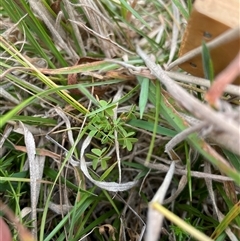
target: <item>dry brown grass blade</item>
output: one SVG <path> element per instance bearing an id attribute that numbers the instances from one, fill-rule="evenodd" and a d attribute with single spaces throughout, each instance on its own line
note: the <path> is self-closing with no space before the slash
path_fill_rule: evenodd
<path id="1" fill-rule="evenodd" d="M 170 72 L 166 71 L 166 74 L 171 78 L 178 81 L 186 83 L 198 85 L 206 87 L 210 87 L 211 85 L 210 81 L 206 79 L 197 77 L 184 74 L 183 74 L 176 72 Z M 225 86 L 224 92 L 240 97 L 240 87 L 235 85 L 229 85 Z"/>
<path id="2" fill-rule="evenodd" d="M 180 14 L 178 9 L 174 3 L 172 2 L 173 13 L 174 17 L 172 33 L 171 46 L 170 50 L 169 57 L 167 64 L 168 66 L 170 62 L 171 63 L 177 49 L 178 44 L 177 43 L 179 35 L 179 28 L 180 18 Z"/>
<path id="3" fill-rule="evenodd" d="M 93 179 L 89 173 L 85 159 L 84 155 L 87 147 L 88 147 L 93 137 L 87 136 L 85 140 L 83 141 L 81 149 L 80 163 L 80 167 L 82 171 L 87 178 L 89 180 L 94 184 L 99 187 L 106 190 L 113 192 L 119 192 L 128 190 L 132 188 L 137 185 L 138 181 L 133 181 L 122 183 L 111 182 L 99 181 Z"/>
<path id="4" fill-rule="evenodd" d="M 60 160 L 61 158 L 61 156 L 60 155 L 50 151 L 46 149 L 38 148 L 36 148 L 36 154 L 42 156 L 46 156 L 51 157 L 51 158 Z M 22 146 L 14 145 L 15 150 L 21 151 L 26 153 L 27 151 L 25 146 Z"/>
<path id="5" fill-rule="evenodd" d="M 195 171 L 191 171 L 191 175 L 192 177 L 201 178 L 207 178 L 216 181 L 220 182 L 227 181 L 233 181 L 232 178 L 227 177 L 225 176 L 213 174 L 210 174 L 202 172 Z M 166 172 L 169 170 L 169 166 L 163 164 L 159 164 L 149 163 L 148 166 L 148 168 L 154 169 L 165 173 Z M 184 170 L 176 168 L 175 170 L 175 174 L 178 175 L 187 175 L 187 170 Z M 138 157 L 137 157 L 134 158 L 135 161 L 144 165 L 145 161 Z"/>
<path id="6" fill-rule="evenodd" d="M 198 77 L 188 75 L 177 72 L 164 71 L 171 78 L 177 81 L 181 82 L 186 83 L 203 86 L 209 88 L 211 85 L 210 81 L 206 79 Z M 129 70 L 129 72 L 133 75 L 138 75 L 151 79 L 155 79 L 156 77 L 150 73 L 151 72 L 144 67 L 138 67 L 134 66 L 122 61 L 118 61 L 114 59 L 105 59 L 104 61 L 118 64 L 124 67 Z M 229 84 L 225 87 L 224 92 L 240 97 L 240 87 L 238 86 Z"/>

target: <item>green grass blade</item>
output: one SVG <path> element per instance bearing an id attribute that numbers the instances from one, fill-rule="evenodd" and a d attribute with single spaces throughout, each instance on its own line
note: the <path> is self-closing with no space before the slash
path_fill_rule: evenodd
<path id="1" fill-rule="evenodd" d="M 149 162 L 153 151 L 155 139 L 156 137 L 157 128 L 159 119 L 160 109 L 160 100 L 161 96 L 160 91 L 160 84 L 158 81 L 156 84 L 156 104 L 157 102 L 156 106 L 155 117 L 153 131 L 151 140 L 148 153 L 147 155 L 146 162 L 147 163 Z"/>
<path id="2" fill-rule="evenodd" d="M 140 119 L 142 119 L 145 108 L 148 100 L 149 84 L 149 79 L 139 76 L 137 76 L 138 82 L 139 80 L 140 88 L 139 104 L 140 114 Z"/>
<path id="3" fill-rule="evenodd" d="M 190 155 L 186 141 L 184 144 L 185 148 L 186 163 L 187 169 L 187 178 L 188 182 L 189 194 L 190 200 L 192 203 L 192 186 L 191 171 L 191 164 Z"/>
<path id="4" fill-rule="evenodd" d="M 215 240 L 215 239 L 219 237 L 219 236 L 229 225 L 234 219 L 240 215 L 240 201 L 233 206 L 233 207 L 223 219 L 214 231 L 211 236 L 211 238 Z"/>
<path id="5" fill-rule="evenodd" d="M 129 121 L 128 124 L 135 127 L 152 132 L 153 132 L 154 128 L 154 124 L 143 120 L 133 119 Z M 162 135 L 168 136 L 171 137 L 175 136 L 177 133 L 176 131 L 169 129 L 166 128 L 159 125 L 158 124 L 156 131 L 157 134 Z"/>
<path id="6" fill-rule="evenodd" d="M 189 16 L 192 10 L 192 6 L 193 4 L 192 0 L 187 0 L 187 1 Z"/>
<path id="7" fill-rule="evenodd" d="M 62 87 L 58 87 L 50 89 L 35 95 L 30 97 L 27 99 L 26 99 L 18 105 L 4 115 L 3 114 L 0 118 L 0 128 L 1 128 L 19 112 L 20 112 L 29 105 L 35 101 L 36 101 L 36 99 L 43 97 L 46 95 L 50 94 L 57 93 L 60 91 L 64 90 L 67 88 L 64 86 L 60 86 Z M 70 86 L 70 88 L 74 88 L 74 86 Z M 76 108 L 79 109 L 79 107 Z"/>
<path id="8" fill-rule="evenodd" d="M 225 149 L 222 149 L 224 153 L 232 165 L 240 172 L 240 157 L 237 155 Z"/>
<path id="9" fill-rule="evenodd" d="M 150 27 L 148 23 L 132 8 L 127 1 L 123 0 L 120 0 L 121 3 L 123 7 L 124 7 L 129 11 L 140 21 L 148 28 L 150 29 Z"/>
<path id="10" fill-rule="evenodd" d="M 203 42 L 202 45 L 202 58 L 204 73 L 205 78 L 211 81 L 212 82 L 214 78 L 214 74 L 213 65 L 211 58 L 210 52 L 208 48 L 207 47 L 205 42 Z"/>
<path id="11" fill-rule="evenodd" d="M 48 46 L 49 48 L 59 61 L 60 62 L 62 66 L 67 66 L 67 64 L 60 53 L 56 48 L 55 45 L 49 35 L 43 27 L 39 20 L 34 16 L 30 8 L 26 3 L 26 1 L 21 0 L 19 3 L 22 8 L 22 9 L 17 5 L 15 1 L 11 1 L 3 0 L 1 3 L 8 14 L 14 22 L 18 22 L 27 12 L 29 16 L 24 17 L 27 19 L 24 21 L 20 21 L 19 25 L 26 34 L 27 39 L 30 43 L 31 48 L 43 58 L 45 59 L 52 68 L 55 68 L 55 66 L 49 58 L 47 54 L 44 52 L 42 47 L 41 47 L 32 33 L 32 31 L 35 31 L 39 38 L 40 39 L 44 42 L 45 46 Z M 23 12 L 23 8 L 26 11 L 26 12 Z"/>
<path id="12" fill-rule="evenodd" d="M 50 88 L 56 88 L 59 86 L 56 84 L 49 78 L 43 74 L 33 65 L 18 51 L 8 44 L 4 39 L 0 37 L 1 42 L 0 43 L 0 47 L 1 45 L 4 49 L 15 57 L 21 58 L 24 62 L 24 66 L 26 67 L 30 67 L 33 71 L 35 71 L 38 78 L 45 84 Z M 74 107 L 78 110 L 83 113 L 87 113 L 88 111 L 87 109 L 78 102 L 71 96 L 66 92 L 64 91 L 57 91 L 56 93 L 61 97 L 68 103 Z"/>
<path id="13" fill-rule="evenodd" d="M 188 20 L 189 16 L 189 14 L 186 10 L 182 5 L 182 3 L 178 0 L 172 0 L 173 2 L 176 6 L 185 19 Z"/>

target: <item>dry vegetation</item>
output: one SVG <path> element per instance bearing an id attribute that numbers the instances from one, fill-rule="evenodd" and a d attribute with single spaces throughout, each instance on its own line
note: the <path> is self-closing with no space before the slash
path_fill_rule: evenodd
<path id="1" fill-rule="evenodd" d="M 174 0 L 122 1 L 104 0 L 99 1 L 87 0 L 78 1 L 60 0 L 52 1 L 18 0 L 14 1 L 2 0 L 0 26 L 1 31 L 0 42 L 0 186 L 0 208 L 15 240 L 41 240 L 98 241 L 112 240 L 131 241 L 144 240 L 148 241 L 161 240 L 181 241 L 186 240 L 236 240 L 240 239 L 239 197 L 240 193 L 239 104 L 239 86 L 228 85 L 226 91 L 213 109 L 203 100 L 210 81 L 187 75 L 176 67 L 171 71 L 163 71 L 176 59 L 192 1 Z M 32 232 L 32 239 L 21 223 Z"/>

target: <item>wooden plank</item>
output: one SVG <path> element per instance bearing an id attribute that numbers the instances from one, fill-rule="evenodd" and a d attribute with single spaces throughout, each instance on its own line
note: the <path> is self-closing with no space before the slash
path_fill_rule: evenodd
<path id="1" fill-rule="evenodd" d="M 180 46 L 179 56 L 181 56 L 193 49 L 200 46 L 203 40 L 207 42 L 212 40 L 227 30 L 236 27 L 240 25 L 240 10 L 239 6 L 240 4 L 239 0 L 196 0 L 186 29 L 183 38 L 181 48 Z M 211 57 L 213 62 L 215 75 L 222 71 L 235 57 L 240 49 L 240 36 L 239 39 L 230 42 L 221 46 L 210 51 Z M 192 59 L 178 66 L 179 67 L 195 76 L 204 77 L 201 54 Z M 240 77 L 233 83 L 240 84 Z"/>

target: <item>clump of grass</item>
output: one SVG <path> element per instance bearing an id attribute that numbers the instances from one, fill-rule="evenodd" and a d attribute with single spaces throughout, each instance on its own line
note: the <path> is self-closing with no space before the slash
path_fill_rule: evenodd
<path id="1" fill-rule="evenodd" d="M 1 11 L 2 15 L 0 45 L 1 50 L 0 91 L 0 191 L 2 200 L 26 228 L 31 229 L 35 239 L 42 241 L 59 240 L 143 240 L 146 226 L 150 226 L 147 220 L 148 204 L 154 205 L 158 218 L 166 207 L 171 212 L 163 222 L 161 240 L 192 240 L 198 229 L 203 234 L 216 240 L 235 240 L 239 235 L 239 187 L 240 160 L 238 154 L 231 149 L 222 147 L 218 134 L 205 127 L 190 133 L 185 130 L 199 121 L 187 107 L 183 108 L 172 92 L 174 88 L 159 83 L 153 71 L 144 65 L 148 63 L 136 49 L 136 45 L 155 57 L 155 62 L 164 67 L 177 57 L 177 53 L 184 26 L 192 7 L 192 1 L 118 1 L 41 1 L 11 1 L 3 0 Z M 174 161 L 175 170 L 166 192 L 166 198 L 161 196 L 163 208 L 154 197 Z M 203 99 L 205 90 L 198 84 L 183 84 L 180 79 L 179 83 L 195 98 Z M 234 107 L 240 103 L 233 99 L 234 93 L 224 97 Z M 14 240 L 18 239 L 19 234 L 9 222 Z M 211 141 L 204 139 L 203 131 L 209 131 Z M 171 149 L 169 143 L 171 139 L 176 142 Z M 177 73 L 177 77 L 185 79 L 184 75 Z M 177 219 L 174 214 L 181 218 L 179 223 L 175 223 Z M 180 134 L 180 141 L 173 139 Z M 214 141 L 214 148 L 209 145 Z M 108 190 L 125 190 L 112 192 Z M 91 139 L 89 146 L 86 141 Z"/>

